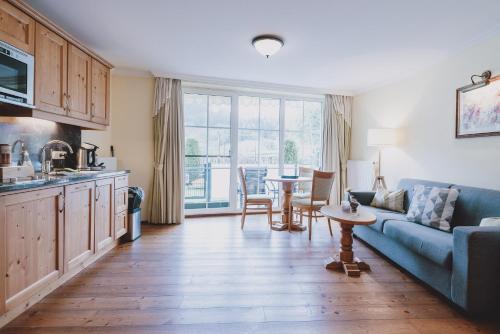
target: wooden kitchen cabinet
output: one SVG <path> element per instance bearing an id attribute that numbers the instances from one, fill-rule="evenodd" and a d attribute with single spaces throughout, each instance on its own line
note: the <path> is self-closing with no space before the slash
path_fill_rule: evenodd
<path id="1" fill-rule="evenodd" d="M 36 23 L 36 37 L 35 60 L 35 104 L 38 109 L 48 112 L 63 115 L 67 114 L 67 52 L 68 44 L 66 40 L 60 36 L 39 23 Z"/>
<path id="2" fill-rule="evenodd" d="M 64 258 L 64 268 L 67 273 L 77 267 L 83 267 L 85 261 L 91 257 L 94 253 L 94 212 L 95 208 L 94 203 L 95 200 L 94 193 L 95 182 L 88 182 L 69 185 L 65 187 L 65 207 Z"/>
<path id="3" fill-rule="evenodd" d="M 70 43 L 68 49 L 67 99 L 67 110 L 68 116 L 79 119 L 86 120 L 90 120 L 91 117 L 90 113 L 91 85 L 91 71 L 92 59 L 89 55 Z"/>
<path id="4" fill-rule="evenodd" d="M 0 198 L 0 313 L 11 310 L 18 305 L 24 303 L 33 295 L 61 276 L 63 271 L 62 249 L 63 245 L 63 211 L 64 191 L 62 187 L 53 188 L 2 196 Z"/>
<path id="5" fill-rule="evenodd" d="M 115 228 L 114 223 L 114 182 L 112 178 L 101 180 L 96 181 L 95 196 L 95 215 L 94 213 L 95 221 L 95 249 L 97 253 L 114 241 L 114 232 Z"/>
<path id="6" fill-rule="evenodd" d="M 109 108 L 110 86 L 110 69 L 105 65 L 94 59 L 92 59 L 92 82 L 91 105 L 91 121 L 101 124 L 108 125 L 109 123 Z"/>
<path id="7" fill-rule="evenodd" d="M 5 0 L 0 0 L 0 40 L 12 45 L 32 55 L 34 54 L 35 44 L 35 20 L 12 5 Z"/>

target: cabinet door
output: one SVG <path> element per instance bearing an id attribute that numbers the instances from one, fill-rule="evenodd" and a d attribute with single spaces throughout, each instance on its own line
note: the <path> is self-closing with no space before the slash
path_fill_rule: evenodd
<path id="1" fill-rule="evenodd" d="M 70 271 L 79 266 L 94 254 L 94 192 L 95 182 L 87 182 L 65 186 L 65 241 L 64 256 L 65 272 Z"/>
<path id="2" fill-rule="evenodd" d="M 63 254 L 62 250 L 63 236 L 63 187 L 2 196 L 0 198 L 0 256 L 1 260 L 0 271 L 0 312 L 8 311 L 25 302 L 38 291 L 57 279 L 62 274 Z"/>
<path id="3" fill-rule="evenodd" d="M 109 68 L 92 58 L 92 87 L 91 110 L 92 117 L 91 120 L 96 123 L 108 125 L 109 123 L 109 106 L 110 84 L 110 72 Z"/>
<path id="4" fill-rule="evenodd" d="M 0 40 L 12 45 L 30 54 L 34 55 L 35 37 L 35 21 L 29 16 L 10 4 L 5 0 L 0 0 Z"/>
<path id="5" fill-rule="evenodd" d="M 113 241 L 114 237 L 114 180 L 112 178 L 96 181 L 95 200 L 95 247 L 97 252 L 104 248 Z"/>
<path id="6" fill-rule="evenodd" d="M 35 60 L 35 104 L 38 109 L 48 112 L 65 115 L 67 108 L 67 98 L 66 94 L 67 88 L 67 41 L 41 24 L 36 23 L 36 37 Z"/>
<path id="7" fill-rule="evenodd" d="M 91 87 L 90 83 L 91 69 L 91 64 L 92 60 L 90 56 L 73 45 L 69 44 L 68 49 L 68 77 L 67 86 L 68 116 L 84 120 L 90 120 L 90 107 Z"/>
<path id="8" fill-rule="evenodd" d="M 115 213 L 119 213 L 123 211 L 126 211 L 128 207 L 128 188 L 119 188 L 121 189 L 116 189 L 115 194 Z"/>
<path id="9" fill-rule="evenodd" d="M 127 233 L 128 228 L 128 222 L 127 211 L 123 211 L 115 215 L 115 240 L 119 239 L 122 236 Z"/>

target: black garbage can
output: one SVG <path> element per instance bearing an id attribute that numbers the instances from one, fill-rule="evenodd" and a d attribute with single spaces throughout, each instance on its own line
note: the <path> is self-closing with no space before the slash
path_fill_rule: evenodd
<path id="1" fill-rule="evenodd" d="M 141 210 L 140 206 L 144 198 L 144 190 L 139 187 L 129 187 L 128 192 L 128 231 L 125 237 L 128 241 L 132 241 L 136 239 L 141 236 Z"/>

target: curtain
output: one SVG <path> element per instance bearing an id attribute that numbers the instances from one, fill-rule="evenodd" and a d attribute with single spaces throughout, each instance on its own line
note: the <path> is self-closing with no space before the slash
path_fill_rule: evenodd
<path id="1" fill-rule="evenodd" d="M 332 196 L 332 203 L 339 204 L 342 199 L 342 195 L 347 187 L 347 161 L 350 155 L 351 137 L 352 105 L 353 98 L 349 96 L 332 95 L 328 94 L 325 98 L 325 106 L 323 116 L 323 139 L 322 160 L 323 170 L 336 172 L 334 188 L 334 192 Z"/>
<path id="2" fill-rule="evenodd" d="M 154 104 L 153 119 L 154 126 L 153 130 L 154 142 L 154 172 L 150 206 L 150 222 L 154 224 L 175 224 L 182 223 L 184 218 L 184 205 L 183 201 L 184 195 L 184 127 L 181 84 L 180 80 L 164 78 L 155 78 Z"/>

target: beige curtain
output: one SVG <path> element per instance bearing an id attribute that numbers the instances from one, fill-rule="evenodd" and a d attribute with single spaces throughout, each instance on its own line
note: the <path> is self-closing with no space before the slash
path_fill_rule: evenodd
<path id="1" fill-rule="evenodd" d="M 154 224 L 175 224 L 182 223 L 184 218 L 184 205 L 183 201 L 184 195 L 184 127 L 181 84 L 180 80 L 164 78 L 155 78 L 154 109 L 153 119 L 154 127 L 153 131 L 154 139 L 154 174 L 151 194 L 150 217 L 150 222 Z"/>
<path id="2" fill-rule="evenodd" d="M 323 116 L 323 149 L 322 160 L 323 170 L 336 172 L 334 188 L 334 192 L 332 195 L 332 203 L 339 204 L 347 185 L 347 161 L 350 155 L 351 135 L 352 105 L 352 97 L 348 96 L 332 95 L 327 94 L 325 98 L 325 106 Z"/>

